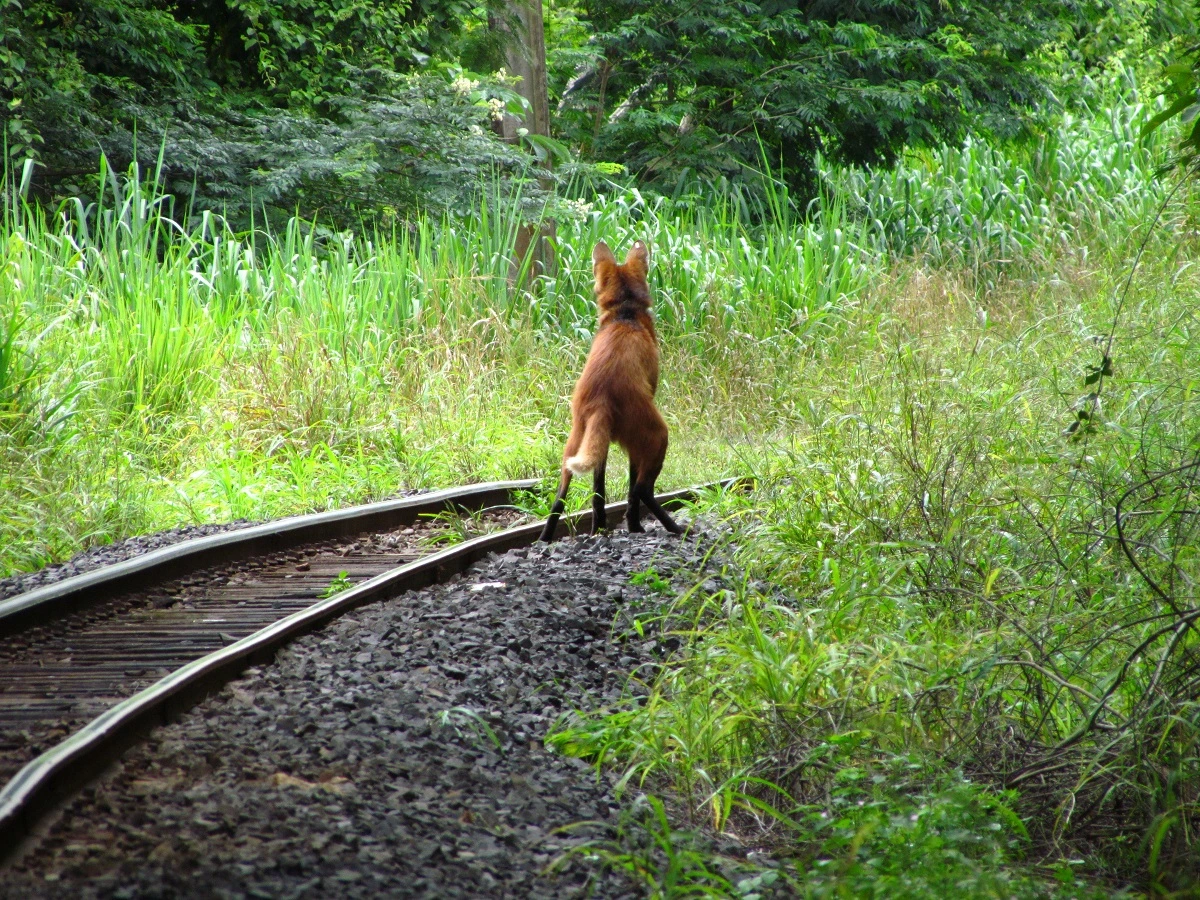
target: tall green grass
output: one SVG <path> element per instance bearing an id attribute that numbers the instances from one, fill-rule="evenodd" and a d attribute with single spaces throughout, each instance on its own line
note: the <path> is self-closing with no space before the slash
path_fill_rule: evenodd
<path id="1" fill-rule="evenodd" d="M 732 198 L 668 200 L 616 185 L 566 206 L 556 231 L 557 269 L 536 279 L 512 251 L 525 208 L 481 187 L 476 217 L 460 221 L 427 213 L 388 231 L 335 234 L 296 220 L 280 231 L 236 233 L 211 212 L 190 218 L 159 190 L 156 172 L 113 172 L 101 161 L 98 197 L 48 210 L 24 202 L 31 168 L 8 172 L 4 184 L 2 305 L 5 395 L 23 397 L 5 406 L 6 502 L 27 512 L 8 516 L 0 571 L 42 564 L 99 540 L 195 517 L 263 516 L 385 492 L 401 485 L 537 471 L 549 466 L 565 420 L 563 399 L 594 322 L 589 252 L 599 239 L 620 250 L 639 237 L 652 246 L 652 286 L 668 359 L 666 399 L 682 423 L 695 421 L 697 409 L 718 418 L 705 452 L 714 474 L 729 467 L 733 441 L 774 430 L 771 410 L 793 353 L 822 353 L 869 290 L 919 246 L 931 264 L 946 259 L 945 247 L 978 245 L 995 262 L 1009 257 L 1002 240 L 980 244 L 997 227 L 1034 257 L 1064 252 L 1064 223 L 1098 222 L 1070 252 L 1115 245 L 1111 237 L 1160 192 L 1151 176 L 1152 151 L 1130 146 L 1133 108 L 1105 120 L 1069 120 L 1037 150 L 986 150 L 975 144 L 908 159 L 893 172 L 827 172 L 828 197 L 804 213 L 768 178 L 768 203 L 754 219 Z M 488 408 L 510 404 L 519 432 L 485 436 L 495 418 Z M 56 489 L 58 464 L 69 468 L 72 500 Z M 977 203 L 968 217 L 965 202 L 986 195 L 1007 200 Z M 460 364 L 486 374 L 464 384 Z M 230 490 L 229 470 L 253 487 Z M 357 460 L 349 484 L 338 460 Z M 112 468 L 83 465 L 96 451 Z M 38 451 L 17 436 L 37 433 Z M 123 492 L 133 487 L 143 499 L 131 503 Z M 1017 216 L 1036 198 L 1036 215 Z M 310 466 L 318 478 L 297 479 Z M 914 237 L 908 221 L 927 229 Z"/>
<path id="2" fill-rule="evenodd" d="M 470 221 L 424 214 L 388 232 L 334 233 L 295 219 L 280 232 L 233 232 L 218 215 L 185 216 L 160 189 L 156 172 L 113 172 L 101 161 L 98 197 L 48 210 L 23 202 L 28 168 L 6 180 L 3 246 L 4 398 L 20 389 L 23 403 L 6 400 L 2 494 L 7 508 L 0 572 L 40 565 L 97 541 L 194 518 L 262 517 L 384 494 L 400 487 L 548 471 L 568 418 L 563 401 L 594 324 L 590 254 L 596 241 L 605 240 L 620 251 L 640 237 L 654 247 L 653 281 L 661 330 L 687 358 L 689 384 L 668 374 L 666 387 L 709 407 L 713 376 L 701 363 L 725 352 L 730 332 L 766 339 L 809 329 L 854 302 L 880 264 L 855 243 L 856 228 L 836 205 L 810 222 L 768 226 L 767 239 L 727 211 L 677 204 L 622 188 L 573 205 L 557 229 L 557 266 L 550 277 L 530 278 L 528 260 L 513 259 L 523 206 L 480 186 L 478 214 Z M 16 437 L 67 405 L 57 437 L 35 446 Z M 725 468 L 716 447 L 729 428 L 718 428 L 706 440 L 713 475 Z M 745 397 L 735 389 L 719 401 L 726 408 Z"/>
<path id="3" fill-rule="evenodd" d="M 896 167 L 870 170 L 820 165 L 822 182 L 864 220 L 875 243 L 899 254 L 920 252 L 933 263 L 996 270 L 1008 263 L 1100 248 L 1102 252 L 1114 239 L 1120 245 L 1127 235 L 1152 219 L 1168 188 L 1153 176 L 1165 157 L 1168 135 L 1156 133 L 1144 138 L 1139 131 L 1149 114 L 1140 103 L 1125 103 L 1085 117 L 1067 113 L 1058 127 L 1021 146 L 1003 149 L 973 137 L 959 145 L 912 152 Z"/>

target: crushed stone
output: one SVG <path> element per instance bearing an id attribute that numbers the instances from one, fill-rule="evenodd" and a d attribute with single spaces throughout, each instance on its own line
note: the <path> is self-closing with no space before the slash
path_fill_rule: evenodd
<path id="1" fill-rule="evenodd" d="M 634 585 L 631 576 L 650 567 L 680 590 L 702 579 L 708 546 L 704 536 L 673 537 L 648 523 L 648 533 L 573 538 L 489 557 L 457 580 L 360 609 L 281 651 L 274 664 L 255 669 L 128 752 L 109 774 L 70 802 L 43 840 L 0 877 L 0 898 L 301 897 L 499 898 L 636 897 L 641 893 L 619 873 L 602 870 L 578 848 L 613 835 L 620 806 L 607 779 L 582 762 L 547 751 L 542 742 L 560 715 L 574 709 L 592 709 L 617 700 L 633 671 L 643 676 L 674 647 L 649 630 L 631 628 L 634 617 L 661 606 L 653 578 Z"/>

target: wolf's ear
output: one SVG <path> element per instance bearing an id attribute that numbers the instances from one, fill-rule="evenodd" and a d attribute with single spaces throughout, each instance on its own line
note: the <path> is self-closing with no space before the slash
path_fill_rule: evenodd
<path id="1" fill-rule="evenodd" d="M 649 252 L 646 244 L 643 241 L 639 240 L 633 244 L 628 253 L 625 263 L 625 267 L 636 269 L 644 279 L 648 271 Z"/>
<path id="2" fill-rule="evenodd" d="M 614 265 L 616 264 L 616 260 L 612 252 L 606 243 L 602 241 L 596 244 L 592 255 L 594 266 L 598 266 L 601 262 L 607 262 Z"/>
<path id="3" fill-rule="evenodd" d="M 592 254 L 594 266 L 595 290 L 598 295 L 605 289 L 606 282 L 610 282 L 615 272 L 616 260 L 612 252 L 605 242 L 598 242 Z"/>

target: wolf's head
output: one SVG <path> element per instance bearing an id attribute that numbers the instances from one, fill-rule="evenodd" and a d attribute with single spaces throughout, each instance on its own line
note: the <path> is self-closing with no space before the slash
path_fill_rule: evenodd
<path id="1" fill-rule="evenodd" d="M 596 297 L 602 319 L 618 313 L 623 307 L 634 313 L 647 310 L 651 303 L 647 278 L 649 254 L 646 244 L 639 240 L 632 245 L 623 264 L 619 264 L 609 247 L 603 242 L 598 243 L 593 252 Z"/>

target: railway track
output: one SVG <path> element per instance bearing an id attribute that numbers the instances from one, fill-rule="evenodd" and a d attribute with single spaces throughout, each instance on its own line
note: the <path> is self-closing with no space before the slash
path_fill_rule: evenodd
<path id="1" fill-rule="evenodd" d="M 268 661 L 279 647 L 358 606 L 450 578 L 488 554 L 534 543 L 542 523 L 521 524 L 511 504 L 515 493 L 535 486 L 527 480 L 459 488 L 329 513 L 298 517 L 184 542 L 0 601 L 0 862 L 18 853 L 40 819 L 150 728 L 173 719 L 250 666 Z M 590 526 L 590 511 L 564 519 L 559 532 Z M 696 488 L 659 497 L 666 506 L 677 506 L 695 497 Z M 606 507 L 609 525 L 621 520 L 624 502 Z M 457 543 L 439 549 L 451 533 Z M 458 519 L 430 519 L 447 512 Z M 488 532 L 470 538 L 467 529 Z"/>

